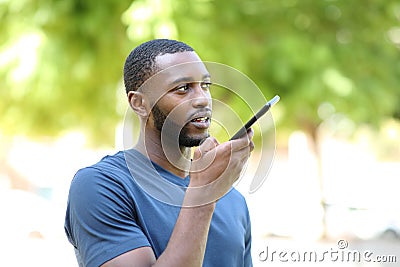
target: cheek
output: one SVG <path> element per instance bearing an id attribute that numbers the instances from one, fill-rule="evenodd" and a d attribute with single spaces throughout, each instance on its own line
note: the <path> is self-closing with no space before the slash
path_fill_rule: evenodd
<path id="1" fill-rule="evenodd" d="M 182 103 L 178 101 L 171 99 L 163 99 L 163 101 L 158 101 L 160 102 L 156 105 L 159 109 L 167 118 L 171 120 L 175 123 L 179 125 L 183 125 L 186 121 L 189 108 L 189 105 L 184 102 Z"/>
<path id="2" fill-rule="evenodd" d="M 173 119 L 173 120 L 182 125 L 187 123 L 188 118 L 190 115 L 190 105 L 189 105 L 185 103 L 180 103 L 182 104 L 177 105 L 170 113 Z"/>

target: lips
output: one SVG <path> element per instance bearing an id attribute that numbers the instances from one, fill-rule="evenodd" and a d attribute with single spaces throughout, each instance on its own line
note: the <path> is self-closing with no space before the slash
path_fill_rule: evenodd
<path id="1" fill-rule="evenodd" d="M 204 129 L 208 128 L 210 126 L 211 118 L 211 113 L 207 113 L 198 113 L 193 116 L 192 117 L 189 122 L 197 128 Z"/>

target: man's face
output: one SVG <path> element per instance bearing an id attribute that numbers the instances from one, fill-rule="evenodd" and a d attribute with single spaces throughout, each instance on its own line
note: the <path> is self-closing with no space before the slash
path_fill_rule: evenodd
<path id="1" fill-rule="evenodd" d="M 209 136 L 208 129 L 210 125 L 211 117 L 211 98 L 209 88 L 211 83 L 209 73 L 195 52 L 183 52 L 172 54 L 166 54 L 156 58 L 157 67 L 163 71 L 156 75 L 156 83 L 153 82 L 151 93 L 155 104 L 152 108 L 152 117 L 154 128 L 158 131 L 168 131 L 162 133 L 167 136 L 173 138 L 179 137 L 179 145 L 186 147 L 198 146 L 201 141 Z M 155 84 L 157 89 L 153 90 Z"/>

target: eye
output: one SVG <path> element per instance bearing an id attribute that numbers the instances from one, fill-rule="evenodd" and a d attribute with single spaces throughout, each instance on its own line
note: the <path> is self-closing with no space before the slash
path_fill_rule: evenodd
<path id="1" fill-rule="evenodd" d="M 175 88 L 175 91 L 179 92 L 183 92 L 182 93 L 187 91 L 189 89 L 189 85 L 188 84 L 184 84 L 182 85 L 181 85 Z"/>
<path id="2" fill-rule="evenodd" d="M 202 82 L 201 85 L 202 89 L 207 90 L 209 90 L 211 85 L 213 84 L 210 82 Z"/>

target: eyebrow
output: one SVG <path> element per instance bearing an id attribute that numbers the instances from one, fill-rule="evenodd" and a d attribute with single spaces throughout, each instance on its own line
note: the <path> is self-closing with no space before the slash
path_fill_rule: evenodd
<path id="1" fill-rule="evenodd" d="M 191 78 L 193 77 L 181 77 L 177 79 L 170 83 L 170 86 L 173 86 L 180 83 L 185 82 L 194 82 L 198 80 Z M 209 78 L 211 77 L 210 74 L 205 74 L 204 76 L 203 74 L 202 80 L 207 79 L 205 78 Z"/>

